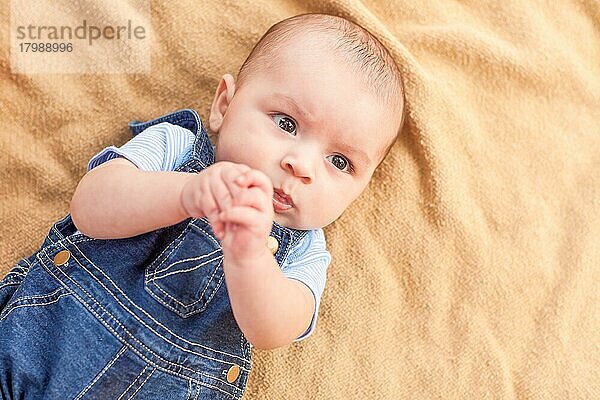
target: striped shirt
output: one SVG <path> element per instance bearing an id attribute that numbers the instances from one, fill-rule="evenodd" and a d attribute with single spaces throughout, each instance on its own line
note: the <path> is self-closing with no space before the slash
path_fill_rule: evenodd
<path id="1" fill-rule="evenodd" d="M 140 133 L 120 147 L 111 146 L 107 147 L 94 156 L 88 163 L 88 171 L 112 158 L 123 157 L 130 161 L 143 171 L 172 171 L 185 162 L 191 154 L 195 136 L 190 130 L 169 123 L 163 122 L 150 127 Z M 321 296 L 325 286 L 327 268 L 331 260 L 330 254 L 326 249 L 325 239 L 322 229 L 308 231 L 307 235 L 292 249 L 282 265 L 282 272 L 286 277 L 298 280 L 305 284 L 311 291 L 315 299 L 315 307 L 309 328 L 296 341 L 304 339 L 312 333 L 316 325 Z"/>

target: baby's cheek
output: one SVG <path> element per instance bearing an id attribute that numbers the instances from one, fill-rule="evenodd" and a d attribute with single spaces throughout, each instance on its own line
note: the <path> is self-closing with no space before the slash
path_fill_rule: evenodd
<path id="1" fill-rule="evenodd" d="M 263 165 L 268 157 L 268 153 L 264 150 L 264 146 L 261 146 L 251 142 L 252 143 L 245 143 L 239 146 L 238 149 L 244 149 L 241 151 L 236 151 L 232 156 L 238 160 L 237 162 L 245 164 L 249 166 L 262 172 L 266 173 L 265 169 Z"/>
<path id="2" fill-rule="evenodd" d="M 323 195 L 324 191 L 319 191 L 321 195 L 317 195 L 313 197 L 312 201 L 309 202 L 309 209 L 304 218 L 303 221 L 305 225 L 313 227 L 323 227 L 331 223 L 335 216 L 337 207 L 336 204 L 336 199 L 329 196 L 327 194 Z"/>

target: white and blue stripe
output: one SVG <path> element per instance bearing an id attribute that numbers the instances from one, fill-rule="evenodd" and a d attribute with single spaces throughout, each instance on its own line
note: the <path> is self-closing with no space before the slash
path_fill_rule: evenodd
<path id="1" fill-rule="evenodd" d="M 120 147 L 111 146 L 107 147 L 93 157 L 88 164 L 88 171 L 101 164 L 113 158 L 121 156 L 126 158 L 137 166 L 140 170 L 149 171 L 170 171 L 176 169 L 191 153 L 192 147 L 195 137 L 193 133 L 187 129 L 165 122 L 153 126 L 143 131 Z"/>

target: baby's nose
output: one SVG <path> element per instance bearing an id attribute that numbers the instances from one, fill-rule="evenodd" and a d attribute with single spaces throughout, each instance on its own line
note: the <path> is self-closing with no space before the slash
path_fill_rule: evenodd
<path id="1" fill-rule="evenodd" d="M 283 159 L 281 164 L 283 169 L 295 176 L 299 178 L 302 182 L 306 184 L 310 184 L 314 177 L 314 172 L 311 170 L 314 169 L 309 166 L 307 162 L 300 162 L 298 158 L 290 157 L 288 156 Z"/>

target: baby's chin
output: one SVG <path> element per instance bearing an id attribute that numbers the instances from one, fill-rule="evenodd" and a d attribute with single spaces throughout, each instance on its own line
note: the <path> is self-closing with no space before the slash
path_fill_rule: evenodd
<path id="1" fill-rule="evenodd" d="M 297 218 L 295 218 L 288 214 L 275 212 L 274 217 L 274 221 L 279 225 L 287 228 L 299 230 L 312 230 L 322 228 L 319 224 L 313 223 L 309 223 L 312 221 L 301 221 Z"/>

